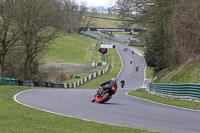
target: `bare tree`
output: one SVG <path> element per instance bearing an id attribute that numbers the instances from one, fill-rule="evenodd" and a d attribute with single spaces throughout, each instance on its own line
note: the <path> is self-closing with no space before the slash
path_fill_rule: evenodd
<path id="1" fill-rule="evenodd" d="M 7 55 L 8 57 L 8 52 L 10 49 L 20 38 L 19 29 L 14 24 L 15 9 L 15 5 L 13 0 L 5 0 L 7 1 L 1 0 L 0 3 L 0 76 L 5 76 L 4 72 L 5 72 L 7 67 L 6 60 Z"/>
<path id="2" fill-rule="evenodd" d="M 38 72 L 39 58 L 40 60 L 39 55 L 44 49 L 47 45 L 49 41 L 53 39 L 56 35 L 56 31 L 54 27 L 55 16 L 54 15 L 54 7 L 48 0 L 44 0 L 40 1 L 36 0 L 27 1 L 23 0 L 19 0 L 15 2 L 17 10 L 15 13 L 16 23 L 17 26 L 21 31 L 22 38 L 20 42 L 22 46 L 22 50 L 24 51 L 24 58 L 22 59 L 22 63 L 21 70 L 24 79 L 32 79 L 32 76 Z"/>
<path id="3" fill-rule="evenodd" d="M 170 19 L 168 26 L 169 35 L 171 36 L 170 40 L 171 46 L 168 51 L 170 55 L 169 62 L 171 66 L 174 66 L 174 64 L 179 65 L 184 63 L 191 59 L 194 59 L 195 57 L 200 55 L 200 20 L 200 13 L 199 15 L 200 9 L 200 1 L 196 0 L 191 1 L 187 0 L 180 0 L 179 4 L 175 7 L 172 17 Z"/>
<path id="4" fill-rule="evenodd" d="M 86 6 L 82 3 L 80 7 L 71 0 L 30 0 L 31 1 L 23 0 L 0 0 L 0 76 L 20 78 L 23 79 L 34 79 L 34 77 L 43 77 L 36 75 L 39 73 L 38 68 L 41 58 L 43 50 L 47 47 L 51 40 L 56 37 L 57 29 L 61 29 L 64 27 L 67 32 L 77 32 L 80 25 L 81 20 L 83 19 L 83 15 L 86 11 Z"/>
<path id="5" fill-rule="evenodd" d="M 91 8 L 90 12 L 87 13 L 87 16 L 86 14 L 83 20 L 83 24 L 85 25 L 85 30 L 87 30 L 89 26 L 93 26 L 92 25 L 94 26 L 95 25 L 94 22 L 95 19 L 94 18 L 97 12 L 97 10 L 94 6 L 93 8 Z"/>
<path id="6" fill-rule="evenodd" d="M 74 1 L 68 0 L 63 0 L 60 2 L 61 16 L 63 17 L 61 17 L 63 25 L 64 30 L 67 32 L 77 32 L 80 26 L 81 22 L 83 19 L 83 17 L 87 10 L 86 3 L 82 2 L 80 6 L 75 3 Z"/>

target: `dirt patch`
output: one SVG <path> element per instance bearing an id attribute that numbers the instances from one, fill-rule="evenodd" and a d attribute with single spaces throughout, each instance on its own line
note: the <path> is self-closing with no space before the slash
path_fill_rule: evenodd
<path id="1" fill-rule="evenodd" d="M 41 66 L 41 69 L 48 70 L 53 70 L 61 72 L 70 72 L 85 73 L 91 73 L 93 72 L 89 72 L 94 69 L 95 69 L 95 66 L 88 65 L 72 64 L 61 62 L 53 61 L 49 61 L 47 62 Z"/>

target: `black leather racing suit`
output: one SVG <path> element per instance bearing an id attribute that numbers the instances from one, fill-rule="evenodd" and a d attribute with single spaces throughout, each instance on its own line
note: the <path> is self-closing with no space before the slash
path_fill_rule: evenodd
<path id="1" fill-rule="evenodd" d="M 112 88 L 113 86 L 117 91 L 117 83 L 115 81 L 109 80 L 105 82 L 100 85 L 101 87 L 102 85 L 102 88 L 106 90 L 107 89 L 110 91 Z M 115 92 L 112 94 L 115 94 L 116 90 Z"/>

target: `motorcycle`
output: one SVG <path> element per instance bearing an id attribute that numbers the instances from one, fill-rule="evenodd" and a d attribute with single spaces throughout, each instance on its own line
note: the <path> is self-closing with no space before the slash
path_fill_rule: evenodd
<path id="1" fill-rule="evenodd" d="M 93 102 L 97 101 L 96 102 L 102 103 L 106 102 L 113 97 L 111 96 L 114 95 L 116 91 L 116 89 L 114 88 L 109 89 L 111 90 L 106 89 L 105 91 L 102 87 L 100 87 L 97 92 L 97 94 L 93 97 L 91 101 Z"/>

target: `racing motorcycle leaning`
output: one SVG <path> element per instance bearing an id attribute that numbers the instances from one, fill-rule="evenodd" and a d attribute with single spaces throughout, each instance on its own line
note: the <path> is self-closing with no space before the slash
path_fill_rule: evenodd
<path id="1" fill-rule="evenodd" d="M 91 101 L 93 102 L 97 101 L 96 102 L 102 103 L 106 102 L 113 97 L 111 96 L 114 95 L 116 91 L 116 89 L 114 87 L 110 89 L 106 89 L 106 90 L 101 87 L 100 87 L 97 92 L 97 94 L 93 97 Z"/>

